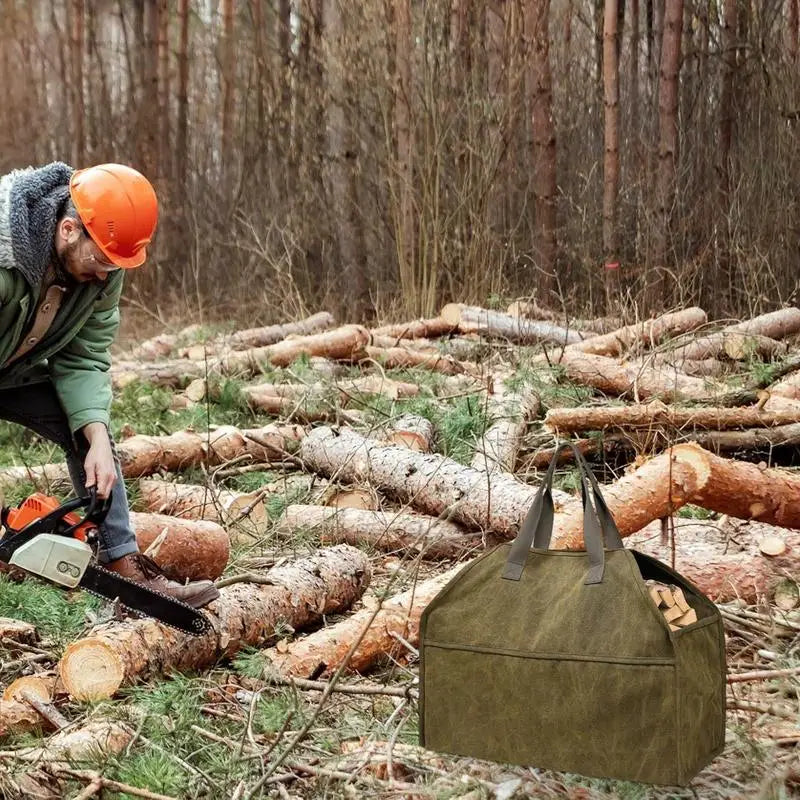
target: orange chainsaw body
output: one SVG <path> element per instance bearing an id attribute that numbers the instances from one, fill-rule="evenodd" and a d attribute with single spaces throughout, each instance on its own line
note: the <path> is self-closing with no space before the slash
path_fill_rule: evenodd
<path id="1" fill-rule="evenodd" d="M 7 519 L 8 526 L 14 530 L 19 531 L 28 525 L 42 518 L 58 508 L 61 504 L 57 498 L 37 492 L 25 499 L 17 508 L 9 509 Z M 88 522 L 75 529 L 72 533 L 72 537 L 85 542 L 90 531 L 97 527 L 93 523 Z M 77 524 L 80 520 L 80 516 L 74 512 L 68 512 L 61 518 L 67 527 Z"/>

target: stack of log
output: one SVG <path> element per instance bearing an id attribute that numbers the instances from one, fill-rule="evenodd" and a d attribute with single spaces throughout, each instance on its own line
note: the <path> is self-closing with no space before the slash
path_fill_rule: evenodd
<path id="1" fill-rule="evenodd" d="M 345 669 L 364 672 L 387 658 L 414 663 L 421 611 L 467 560 L 516 535 L 536 494 L 539 475 L 524 468 L 526 440 L 532 425 L 544 436 L 538 468 L 546 466 L 554 440 L 579 435 L 582 449 L 591 455 L 597 432 L 623 437 L 641 452 L 644 442 L 657 445 L 603 491 L 621 533 L 642 549 L 668 561 L 717 602 L 769 598 L 787 574 L 797 574 L 800 549 L 800 473 L 718 453 L 800 441 L 800 356 L 794 343 L 800 333 L 800 309 L 786 308 L 736 325 L 710 324 L 702 309 L 691 308 L 624 325 L 622 320 L 574 320 L 520 301 L 504 313 L 451 303 L 437 317 L 373 329 L 337 323 L 322 313 L 296 324 L 242 331 L 200 343 L 186 343 L 190 333 L 145 343 L 113 369 L 117 386 L 135 380 L 191 390 L 190 402 L 213 402 L 212 375 L 256 379 L 242 393 L 252 410 L 280 417 L 267 425 L 241 430 L 226 426 L 203 432 L 179 431 L 163 437 L 133 435 L 117 444 L 126 478 L 139 480 L 142 511 L 133 517 L 140 543 L 176 577 L 220 577 L 232 551 L 247 570 L 246 552 L 267 543 L 279 561 L 301 529 L 319 550 L 264 572 L 250 571 L 221 579 L 221 597 L 206 610 L 214 630 L 200 639 L 184 636 L 151 620 L 107 621 L 67 648 L 57 668 L 66 691 L 75 699 L 109 697 L 126 685 L 170 671 L 205 668 L 247 646 L 263 646 L 277 675 L 317 679 Z M 479 403 L 488 423 L 465 464 L 436 452 L 437 430 L 407 404 L 421 398 L 437 403 L 467 395 Z M 555 491 L 554 547 L 582 548 L 582 505 L 575 493 Z M 739 548 L 730 548 L 730 532 L 682 527 L 669 548 L 663 534 L 687 505 L 751 526 L 736 533 Z M 592 390 L 592 401 L 578 407 L 546 407 L 546 386 L 566 379 Z M 280 479 L 245 493 L 224 488 L 225 476 L 250 468 L 281 473 Z M 659 586 L 656 597 L 671 626 L 689 625 L 692 612 L 679 592 Z M 8 486 L 24 477 L 61 478 L 57 464 L 0 473 L 0 483 Z M 282 369 L 302 354 L 318 379 L 286 382 Z M 414 366 L 437 374 L 433 390 L 387 370 Z M 206 470 L 205 486 L 176 483 L 175 473 L 198 464 Z M 772 384 L 745 377 L 752 360 L 772 362 Z M 333 612 L 347 615 L 301 638 L 277 633 L 319 623 Z M 540 368 L 538 389 L 513 379 L 518 367 Z M 264 502 L 277 494 L 288 500 L 278 520 L 270 520 Z M 371 413 L 370 401 L 381 394 L 399 413 Z M 734 387 L 730 376 L 738 371 L 745 383 Z M 476 355 L 489 342 L 493 356 Z M 373 571 L 381 586 L 367 588 Z"/>

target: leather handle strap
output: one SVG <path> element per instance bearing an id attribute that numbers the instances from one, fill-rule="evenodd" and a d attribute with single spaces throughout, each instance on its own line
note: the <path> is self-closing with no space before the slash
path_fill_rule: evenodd
<path id="1" fill-rule="evenodd" d="M 558 457 L 564 449 L 569 448 L 573 450 L 581 481 L 584 544 L 589 558 L 589 568 L 585 584 L 602 583 L 605 568 L 604 545 L 609 549 L 621 549 L 623 545 L 621 537 L 611 514 L 603 498 L 597 480 L 577 447 L 571 443 L 563 443 L 558 446 L 518 535 L 513 543 L 502 576 L 506 580 L 520 580 L 532 544 L 536 549 L 548 549 L 551 541 L 554 518 L 554 506 L 552 496 L 552 484 Z"/>

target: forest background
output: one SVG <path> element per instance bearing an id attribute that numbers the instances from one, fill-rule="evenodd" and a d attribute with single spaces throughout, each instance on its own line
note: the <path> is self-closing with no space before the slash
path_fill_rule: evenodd
<path id="1" fill-rule="evenodd" d="M 323 308 L 352 321 L 433 314 L 450 299 L 490 306 L 524 295 L 569 312 L 647 312 L 688 304 L 701 305 L 712 318 L 744 317 L 800 300 L 797 128 L 800 112 L 797 0 L 346 0 L 2 0 L 0 154 L 3 170 L 62 159 L 77 167 L 112 160 L 133 164 L 155 182 L 161 203 L 160 229 L 148 268 L 128 277 L 127 301 L 156 318 L 269 323 Z"/>

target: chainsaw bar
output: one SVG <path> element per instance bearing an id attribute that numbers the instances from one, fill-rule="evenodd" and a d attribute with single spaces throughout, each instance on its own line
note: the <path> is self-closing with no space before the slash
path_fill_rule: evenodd
<path id="1" fill-rule="evenodd" d="M 126 609 L 140 616 L 151 617 L 168 626 L 190 635 L 201 636 L 212 630 L 211 622 L 203 613 L 189 605 L 172 597 L 153 590 L 95 564 L 89 564 L 77 586 L 107 601 L 119 601 Z"/>

